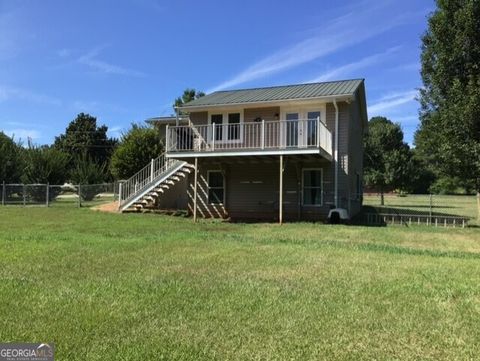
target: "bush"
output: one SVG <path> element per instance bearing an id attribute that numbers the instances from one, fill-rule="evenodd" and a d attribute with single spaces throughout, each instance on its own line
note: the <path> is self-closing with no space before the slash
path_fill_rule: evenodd
<path id="1" fill-rule="evenodd" d="M 141 126 L 133 123 L 131 128 L 127 133 L 123 134 L 119 145 L 115 150 L 111 159 L 111 173 L 118 179 L 125 179 L 130 177 L 148 164 L 153 158 L 157 158 L 163 151 L 163 145 L 161 141 L 160 133 L 154 129 Z"/>
<path id="2" fill-rule="evenodd" d="M 455 177 L 441 177 L 434 182 L 430 188 L 430 192 L 436 194 L 453 194 L 464 193 L 464 188 L 461 180 Z"/>
<path id="3" fill-rule="evenodd" d="M 88 201 L 92 200 L 95 196 L 101 192 L 103 188 L 102 183 L 106 180 L 105 164 L 98 164 L 90 157 L 85 153 L 84 153 L 74 158 L 74 167 L 71 172 L 70 176 L 72 183 L 81 185 L 84 187 L 80 187 L 80 195 L 82 199 Z"/>
<path id="4" fill-rule="evenodd" d="M 22 150 L 21 144 L 15 143 L 14 139 L 9 137 L 1 131 L 0 133 L 0 182 L 13 183 L 17 183 L 20 181 L 23 167 Z"/>
<path id="5" fill-rule="evenodd" d="M 24 172 L 22 176 L 22 182 L 28 184 L 44 184 L 48 183 L 52 185 L 63 185 L 67 179 L 68 175 L 68 166 L 70 158 L 68 154 L 50 147 L 31 147 L 25 151 L 25 165 Z M 29 187 L 28 192 L 31 197 L 36 201 L 45 201 L 45 190 L 34 187 Z M 52 188 L 49 195 L 50 200 L 54 199 L 60 192 L 59 188 Z"/>

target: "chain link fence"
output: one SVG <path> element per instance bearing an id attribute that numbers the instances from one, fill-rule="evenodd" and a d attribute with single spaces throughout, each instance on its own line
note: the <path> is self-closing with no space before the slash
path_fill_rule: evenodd
<path id="1" fill-rule="evenodd" d="M 69 184 L 60 185 L 40 184 L 14 184 L 0 183 L 0 204 L 4 206 L 35 206 L 58 207 L 93 207 L 97 205 L 118 201 L 119 182 L 114 183 L 94 184 L 81 184 L 77 185 Z"/>
<path id="2" fill-rule="evenodd" d="M 365 194 L 363 201 L 362 221 L 367 224 L 401 224 L 406 225 L 419 224 L 423 224 L 440 227 L 464 227 L 468 225 L 480 226 L 479 200 L 477 196 L 473 195 L 409 195 L 387 194 L 383 195 L 383 197 L 379 194 Z"/>

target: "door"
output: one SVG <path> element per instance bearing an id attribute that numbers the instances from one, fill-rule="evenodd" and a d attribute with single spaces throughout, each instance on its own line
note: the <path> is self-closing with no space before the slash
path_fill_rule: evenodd
<path id="1" fill-rule="evenodd" d="M 285 131 L 285 143 L 286 147 L 298 147 L 299 141 L 299 112 L 286 112 Z"/>

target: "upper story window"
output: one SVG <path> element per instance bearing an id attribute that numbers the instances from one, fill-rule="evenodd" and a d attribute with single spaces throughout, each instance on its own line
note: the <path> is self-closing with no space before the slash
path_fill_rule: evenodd
<path id="1" fill-rule="evenodd" d="M 242 134 L 241 124 L 242 120 L 242 116 L 240 112 L 228 112 L 224 113 L 210 114 L 210 124 L 215 124 L 215 141 L 237 141 L 241 140 Z"/>
<path id="2" fill-rule="evenodd" d="M 322 169 L 304 169 L 302 173 L 303 199 L 303 205 L 317 206 L 321 206 L 323 203 L 323 176 Z"/>
<path id="3" fill-rule="evenodd" d="M 228 116 L 228 140 L 239 140 L 240 138 L 240 113 L 229 113 Z"/>

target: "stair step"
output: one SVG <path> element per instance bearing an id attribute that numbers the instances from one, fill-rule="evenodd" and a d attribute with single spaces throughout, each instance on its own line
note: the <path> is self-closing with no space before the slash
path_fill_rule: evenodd
<path id="1" fill-rule="evenodd" d="M 175 182 L 172 181 L 168 179 L 163 182 L 170 185 L 175 185 Z"/>
<path id="2" fill-rule="evenodd" d="M 186 175 L 183 171 L 179 171 L 174 174 L 180 177 L 185 178 L 186 176 Z"/>
<path id="3" fill-rule="evenodd" d="M 181 171 L 185 173 L 190 173 L 188 174 L 192 173 L 192 170 L 191 169 L 187 167 L 183 167 L 182 169 L 181 167 Z"/>
<path id="4" fill-rule="evenodd" d="M 187 163 L 184 165 L 184 167 L 192 169 L 195 169 L 195 166 L 193 164 Z"/>
<path id="5" fill-rule="evenodd" d="M 168 178 L 171 179 L 174 181 L 179 182 L 180 180 L 181 179 L 177 176 L 173 175 Z"/>

